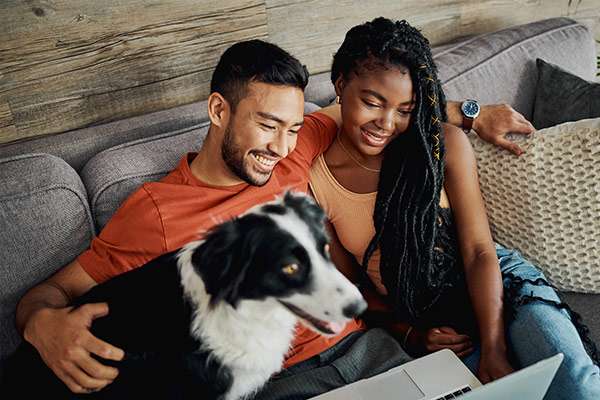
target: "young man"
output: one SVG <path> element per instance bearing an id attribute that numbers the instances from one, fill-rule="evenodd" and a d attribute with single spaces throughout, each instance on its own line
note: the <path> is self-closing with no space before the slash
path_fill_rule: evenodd
<path id="1" fill-rule="evenodd" d="M 26 294 L 17 308 L 17 326 L 24 338 L 36 347 L 44 361 L 73 392 L 82 393 L 100 390 L 116 378 L 118 370 L 98 362 L 92 355 L 111 360 L 121 360 L 124 351 L 93 337 L 89 330 L 92 321 L 110 312 L 105 304 L 87 305 L 76 310 L 69 307 L 70 301 L 99 283 L 126 271 L 140 266 L 163 253 L 177 249 L 217 223 L 238 215 L 254 205 L 272 199 L 286 189 L 307 191 L 308 172 L 313 159 L 328 147 L 334 137 L 318 137 L 319 125 L 337 124 L 339 109 L 332 107 L 303 118 L 303 92 L 308 80 L 308 72 L 296 59 L 275 45 L 255 40 L 235 44 L 223 54 L 213 75 L 207 113 L 212 124 L 200 152 L 186 155 L 175 170 L 158 182 L 146 183 L 128 198 L 87 250 L 74 261 Z M 326 338 L 301 327 L 286 364 L 304 368 L 318 358 L 325 363 L 338 357 L 361 336 L 362 324 L 355 320 L 337 337 Z M 508 106 L 484 107 L 475 127 L 485 137 L 498 143 L 508 131 L 533 131 L 532 126 Z M 374 364 L 384 368 L 404 361 L 407 357 L 397 344 L 396 357 L 381 351 L 363 371 L 371 371 Z M 377 330 L 370 338 L 388 351 L 394 340 Z M 460 126 L 462 119 L 457 103 L 452 103 L 448 110 L 451 121 Z M 319 391 L 340 385 L 342 380 L 314 390 Z M 262 393 L 278 392 L 273 382 Z"/>

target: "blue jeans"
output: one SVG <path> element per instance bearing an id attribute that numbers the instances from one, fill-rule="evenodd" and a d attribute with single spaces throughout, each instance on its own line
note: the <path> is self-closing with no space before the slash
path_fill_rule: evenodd
<path id="1" fill-rule="evenodd" d="M 506 321 L 507 345 L 517 368 L 525 367 L 560 352 L 564 353 L 564 359 L 545 397 L 546 400 L 585 400 L 600 399 L 600 371 L 586 352 L 579 335 L 567 311 L 556 306 L 561 301 L 554 289 L 547 285 L 524 283 L 513 296 L 508 296 L 506 307 L 514 306 L 514 316 Z M 545 281 L 544 275 L 536 268 L 522 257 L 517 251 L 509 250 L 497 245 L 496 250 L 500 265 L 505 289 L 505 297 L 515 277 L 535 281 L 540 278 Z M 478 348 L 475 352 L 463 359 L 464 363 L 476 374 L 478 366 L 480 352 Z M 546 301 L 535 300 L 521 304 L 524 296 L 540 297 Z"/>

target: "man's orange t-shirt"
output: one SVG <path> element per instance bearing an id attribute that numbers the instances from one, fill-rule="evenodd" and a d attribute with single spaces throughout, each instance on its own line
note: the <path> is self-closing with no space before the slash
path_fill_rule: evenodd
<path id="1" fill-rule="evenodd" d="M 201 237 L 204 232 L 219 223 L 231 219 L 257 204 L 272 200 L 288 189 L 307 192 L 310 166 L 315 158 L 327 149 L 334 137 L 336 130 L 335 122 L 326 115 L 317 113 L 304 117 L 304 124 L 299 133 L 295 150 L 277 164 L 268 183 L 261 187 L 253 186 L 245 183 L 226 187 L 218 187 L 205 184 L 191 174 L 190 164 L 196 154 L 187 154 L 175 169 L 160 181 L 145 183 L 124 202 L 97 237 L 93 239 L 90 248 L 80 255 L 77 260 L 82 267 L 96 282 L 100 283 L 129 270 L 136 268 L 165 253 L 173 251 L 192 241 Z M 302 325 L 297 326 L 296 338 L 286 358 L 286 367 L 309 358 L 329 348 L 350 333 L 363 328 L 362 322 L 356 320 L 347 324 L 345 330 L 338 335 L 330 338 L 317 334 Z"/>

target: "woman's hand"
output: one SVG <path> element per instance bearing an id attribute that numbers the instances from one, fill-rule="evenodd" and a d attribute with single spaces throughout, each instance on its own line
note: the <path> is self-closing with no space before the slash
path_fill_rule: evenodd
<path id="1" fill-rule="evenodd" d="M 478 376 L 481 382 L 484 384 L 500 378 L 513 372 L 514 370 L 508 361 L 505 351 L 493 351 L 491 352 L 482 350 L 478 372 Z"/>
<path id="2" fill-rule="evenodd" d="M 451 327 L 437 327 L 422 331 L 414 329 L 410 332 L 406 341 L 409 352 L 420 355 L 431 353 L 443 349 L 450 349 L 459 357 L 464 357 L 470 354 L 474 351 L 473 344 L 469 335 L 459 334 Z"/>

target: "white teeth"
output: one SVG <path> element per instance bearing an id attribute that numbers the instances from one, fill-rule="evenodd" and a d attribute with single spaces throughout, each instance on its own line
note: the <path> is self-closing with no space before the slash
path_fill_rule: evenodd
<path id="1" fill-rule="evenodd" d="M 379 135 L 375 133 L 367 131 L 367 132 L 369 135 L 378 139 L 385 139 L 385 136 Z"/>
<path id="2" fill-rule="evenodd" d="M 272 166 L 277 162 L 274 160 L 270 160 L 257 154 L 253 154 L 253 157 L 260 163 L 266 166 Z"/>
<path id="3" fill-rule="evenodd" d="M 375 134 L 369 131 L 364 130 L 363 132 L 370 138 L 373 142 L 382 143 L 386 140 L 386 137 L 384 135 L 383 137 Z"/>

